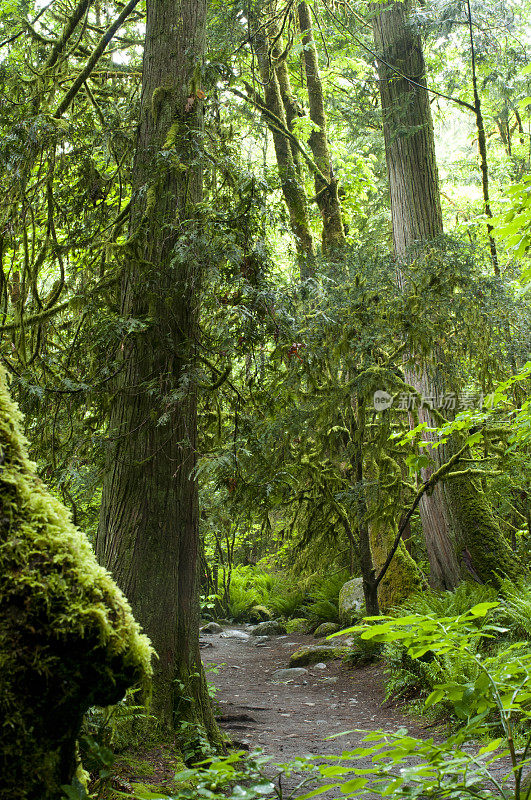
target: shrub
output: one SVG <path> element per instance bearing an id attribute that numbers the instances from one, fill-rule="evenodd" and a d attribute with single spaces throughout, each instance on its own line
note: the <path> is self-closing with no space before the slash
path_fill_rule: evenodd
<path id="1" fill-rule="evenodd" d="M 516 639 L 521 638 L 531 639 L 531 581 L 523 579 L 516 583 L 506 580 L 502 583 L 502 603 L 499 610 L 499 619 L 509 626 L 511 636 Z"/>
<path id="2" fill-rule="evenodd" d="M 386 643 L 383 654 L 386 666 L 386 699 L 392 698 L 411 699 L 428 695 L 438 683 L 452 681 L 464 685 L 476 677 L 477 667 L 471 662 L 463 662 L 458 653 L 451 652 L 440 654 L 435 658 L 428 652 L 421 658 L 411 659 L 401 640 Z M 491 587 L 473 583 L 463 583 L 453 591 L 429 591 L 417 594 L 408 599 L 400 608 L 396 615 L 423 615 L 434 619 L 461 615 L 466 613 L 471 607 L 480 603 L 496 600 L 496 591 Z"/>
<path id="3" fill-rule="evenodd" d="M 274 579 L 271 573 L 256 567 L 248 566 L 235 566 L 231 572 L 227 610 L 228 616 L 237 621 L 242 621 L 248 619 L 250 610 L 255 606 L 262 606 L 269 607 L 269 598 Z"/>
<path id="4" fill-rule="evenodd" d="M 310 590 L 310 600 L 304 605 L 303 609 L 310 622 L 316 626 L 323 622 L 332 622 L 339 623 L 339 594 L 340 590 L 349 577 L 347 572 L 341 572 L 321 579 L 316 588 Z"/>

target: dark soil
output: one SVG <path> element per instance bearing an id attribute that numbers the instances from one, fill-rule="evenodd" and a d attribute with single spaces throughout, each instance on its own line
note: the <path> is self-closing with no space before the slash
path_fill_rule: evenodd
<path id="1" fill-rule="evenodd" d="M 307 673 L 293 680 L 279 680 L 272 677 L 275 670 L 289 667 L 290 654 L 303 645 L 325 643 L 310 636 L 294 635 L 271 637 L 261 644 L 252 636 L 245 640 L 230 638 L 218 634 L 201 636 L 203 660 L 209 682 L 215 686 L 218 723 L 236 748 L 252 751 L 261 750 L 271 761 L 266 771 L 271 780 L 280 772 L 273 766 L 310 754 L 326 760 L 359 746 L 366 732 L 378 730 L 394 731 L 405 727 L 413 737 L 443 739 L 444 732 L 421 720 L 408 717 L 403 709 L 385 701 L 383 665 L 372 663 L 355 668 L 339 660 L 329 661 L 324 669 L 314 665 L 306 668 Z M 163 747 L 139 753 L 134 761 L 119 759 L 112 782 L 113 792 L 107 797 L 134 797 L 128 793 L 140 786 L 165 789 L 175 796 L 174 774 L 181 768 L 172 749 Z M 315 787 L 315 780 L 302 790 L 296 789 L 302 777 L 296 774 L 283 778 L 283 798 L 295 797 Z M 492 770 L 501 779 L 510 767 L 503 761 Z M 344 796 L 338 788 L 319 796 L 325 800 Z M 234 626 L 241 631 L 250 630 L 244 626 Z M 369 766 L 359 760 L 355 766 Z M 369 800 L 376 795 L 363 795 Z"/>
<path id="2" fill-rule="evenodd" d="M 296 635 L 269 638 L 263 645 L 256 645 L 256 638 L 251 636 L 247 641 L 225 638 L 220 635 L 204 635 L 202 654 L 209 682 L 215 684 L 218 707 L 218 722 L 237 747 L 253 750 L 259 748 L 276 763 L 286 762 L 299 756 L 310 754 L 328 757 L 359 745 L 366 731 L 382 729 L 392 731 L 406 726 L 412 736 L 431 737 L 433 732 L 384 701 L 384 674 L 380 664 L 374 663 L 356 668 L 349 667 L 339 660 L 328 662 L 325 669 L 310 666 L 302 677 L 289 681 L 273 679 L 274 670 L 288 667 L 290 654 L 303 645 L 324 643 L 310 636 Z M 338 738 L 327 738 L 348 732 Z M 337 796 L 334 792 L 325 797 Z"/>
<path id="3" fill-rule="evenodd" d="M 326 738 L 341 732 L 358 729 L 373 730 L 382 729 L 395 730 L 405 725 L 414 736 L 423 736 L 420 724 L 384 702 L 384 684 L 381 664 L 372 664 L 351 669 L 338 660 L 328 662 L 325 670 L 310 666 L 306 675 L 287 682 L 272 679 L 275 670 L 288 667 L 290 654 L 303 645 L 324 643 L 310 636 L 296 635 L 272 637 L 262 646 L 255 646 L 256 636 L 245 641 L 223 638 L 219 635 L 204 635 L 201 640 L 213 646 L 202 648 L 202 658 L 208 672 L 208 680 L 215 685 L 220 727 L 235 741 L 249 748 L 259 747 L 276 760 L 284 761 L 297 755 L 337 753 L 360 742 L 362 734 L 354 732 L 333 741 Z M 208 669 L 217 664 L 215 673 Z"/>

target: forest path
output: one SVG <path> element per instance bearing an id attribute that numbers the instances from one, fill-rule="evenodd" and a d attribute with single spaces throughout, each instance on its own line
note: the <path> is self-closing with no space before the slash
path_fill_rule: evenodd
<path id="1" fill-rule="evenodd" d="M 328 662 L 326 668 L 307 667 L 307 673 L 287 682 L 272 676 L 276 670 L 288 667 L 290 655 L 301 646 L 327 643 L 306 635 L 274 636 L 257 645 L 255 636 L 247 639 L 225 638 L 228 632 L 226 628 L 224 634 L 202 635 L 202 656 L 208 680 L 216 686 L 216 699 L 219 706 L 218 723 L 236 744 L 252 750 L 260 747 L 275 763 L 282 763 L 301 755 L 314 754 L 327 757 L 359 745 L 364 733 L 350 733 L 337 739 L 325 738 L 344 731 L 407 728 L 412 736 L 427 737 L 432 735 L 417 721 L 384 704 L 384 684 L 381 664 L 372 664 L 354 669 L 348 667 L 338 660 Z M 245 626 L 235 626 L 232 630 L 249 631 Z"/>

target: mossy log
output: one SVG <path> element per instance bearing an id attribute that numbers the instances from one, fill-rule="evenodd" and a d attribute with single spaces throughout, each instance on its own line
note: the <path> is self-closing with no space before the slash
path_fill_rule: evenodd
<path id="1" fill-rule="evenodd" d="M 151 646 L 132 616 L 130 606 L 106 570 L 97 564 L 90 542 L 72 525 L 69 513 L 36 476 L 35 466 L 27 457 L 27 443 L 21 431 L 21 414 L 9 395 L 5 371 L 0 366 L 0 797 L 12 800 L 56 800 L 62 796 L 61 785 L 70 783 L 76 768 L 75 745 L 84 712 L 91 706 L 117 703 L 129 686 L 150 681 Z"/>

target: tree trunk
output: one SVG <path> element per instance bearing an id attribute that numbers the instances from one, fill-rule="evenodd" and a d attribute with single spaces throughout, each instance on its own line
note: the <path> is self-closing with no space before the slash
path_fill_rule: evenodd
<path id="1" fill-rule="evenodd" d="M 68 511 L 43 485 L 35 473 L 35 465 L 28 460 L 26 443 L 21 432 L 21 415 L 8 393 L 5 371 L 0 366 L 0 440 L 1 462 L 0 491 L 0 797 L 12 800 L 56 800 L 63 795 L 61 785 L 71 783 L 76 769 L 76 742 L 84 714 L 91 705 L 108 705 L 120 701 L 128 687 L 149 680 L 151 652 L 147 638 L 141 634 L 127 602 L 107 572 L 98 564 L 88 540 L 73 526 Z"/>
<path id="2" fill-rule="evenodd" d="M 294 124 L 296 120 L 300 115 L 298 105 L 292 91 L 286 59 L 279 52 L 275 68 L 286 119 L 287 126 L 290 132 L 294 133 Z M 290 140 L 290 147 L 297 175 L 302 179 L 301 165 L 300 160 L 300 152 L 293 142 Z"/>
<path id="3" fill-rule="evenodd" d="M 309 226 L 307 199 L 288 139 L 270 120 L 266 120 L 272 133 L 279 175 L 283 194 L 289 214 L 291 227 L 295 240 L 299 261 L 301 278 L 307 278 L 315 272 L 315 253 L 313 241 Z M 284 127 L 288 127 L 277 74 L 270 60 L 269 40 L 262 25 L 253 38 L 254 45 L 259 65 L 261 78 L 264 87 L 265 101 L 268 110 L 278 118 Z"/>
<path id="4" fill-rule="evenodd" d="M 192 374 L 198 331 L 198 310 L 202 263 L 193 248 L 202 232 L 197 205 L 202 201 L 202 171 L 199 161 L 202 132 L 202 109 L 200 83 L 205 31 L 206 0 L 148 0 L 140 120 L 134 166 L 129 241 L 124 249 L 127 266 L 121 284 L 121 314 L 131 330 L 121 345 L 122 370 L 115 388 L 110 418 L 108 458 L 97 543 L 98 558 L 110 569 L 130 601 L 159 656 L 155 664 L 153 709 L 163 726 L 172 727 L 176 719 L 201 723 L 212 738 L 216 733 L 199 654 L 198 557 L 199 553 L 197 484 L 193 475 L 196 461 L 196 390 Z"/>
<path id="5" fill-rule="evenodd" d="M 315 177 L 315 188 L 318 206 L 321 214 L 323 224 L 322 241 L 323 253 L 327 255 L 340 254 L 345 244 L 345 235 L 339 198 L 337 180 L 333 174 L 328 145 L 327 135 L 328 135 L 322 83 L 320 77 L 317 53 L 315 46 L 309 5 L 304 1 L 298 4 L 299 23 L 302 34 L 304 63 L 311 121 L 316 125 L 309 138 L 309 143 L 316 164 L 327 181 L 326 185 L 320 177 Z"/>
<path id="6" fill-rule="evenodd" d="M 405 279 L 400 264 L 404 263 L 415 244 L 435 239 L 443 234 L 443 228 L 433 130 L 421 40 L 408 19 L 408 4 L 400 2 L 373 5 L 373 25 L 382 104 L 383 122 L 391 202 L 394 245 L 398 263 L 397 280 L 400 289 L 405 290 Z M 495 522 L 486 497 L 470 477 L 441 481 L 430 496 L 424 496 L 419 506 L 434 586 L 453 589 L 464 577 L 473 577 L 481 581 L 497 583 L 500 572 L 516 578 L 520 568 Z M 426 365 L 421 365 L 414 373 L 407 374 L 408 380 L 423 397 L 436 395 L 445 390 L 436 369 L 429 374 Z M 445 448 L 430 452 L 438 466 L 452 454 L 453 449 L 450 441 Z M 435 424 L 427 407 L 419 413 L 419 421 Z"/>

